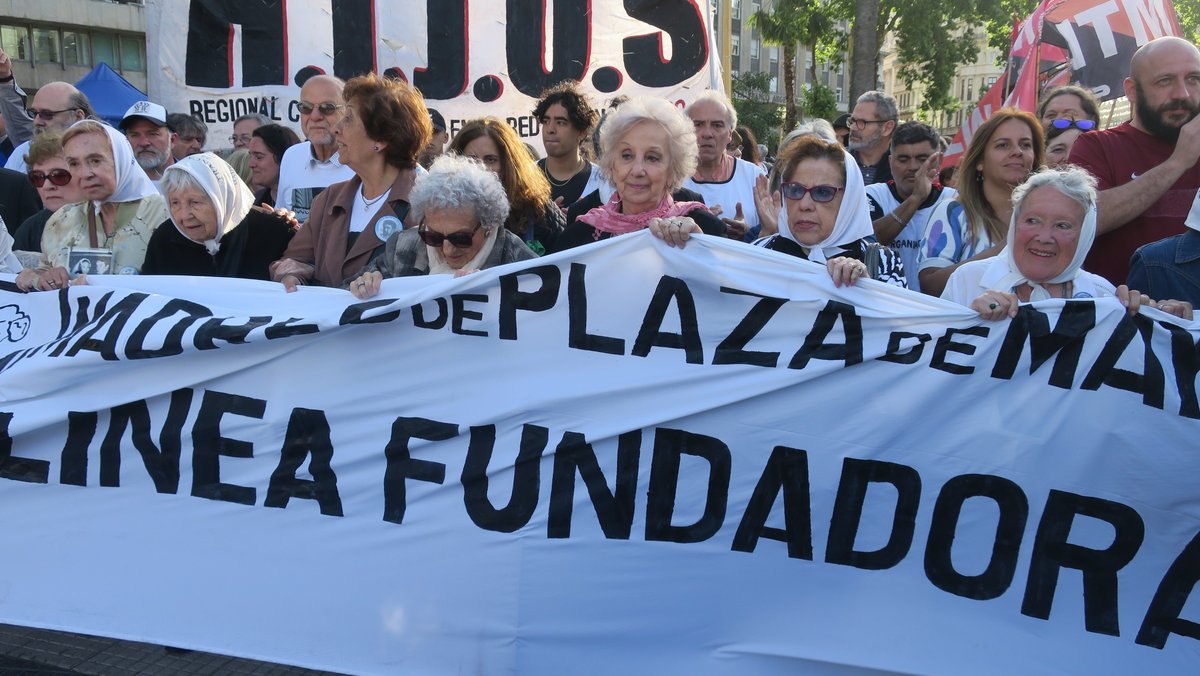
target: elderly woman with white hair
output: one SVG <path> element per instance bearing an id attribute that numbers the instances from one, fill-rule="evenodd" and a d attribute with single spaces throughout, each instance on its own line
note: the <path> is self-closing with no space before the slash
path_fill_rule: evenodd
<path id="1" fill-rule="evenodd" d="M 1056 298 L 1085 299 L 1117 296 L 1133 315 L 1145 304 L 1190 321 L 1194 310 L 1189 302 L 1172 300 L 1156 301 L 1124 285 L 1116 287 L 1102 277 L 1083 270 L 1082 265 L 1096 236 L 1097 200 L 1094 178 L 1084 170 L 1072 167 L 1067 169 L 1044 169 L 1034 174 L 1012 191 L 1013 214 L 1005 248 L 995 257 L 962 263 L 950 276 L 941 297 L 971 307 L 985 319 L 996 320 L 1016 316 L 1020 303 Z"/>
<path id="2" fill-rule="evenodd" d="M 254 208 L 254 195 L 230 166 L 213 153 L 202 153 L 185 157 L 166 169 L 159 185 L 166 197 L 171 217 L 156 229 L 148 246 L 142 274 L 166 274 L 270 280 L 269 265 L 282 256 L 295 232 L 289 221 L 273 213 Z"/>
<path id="3" fill-rule="evenodd" d="M 618 111 L 607 119 L 601 135 L 602 152 L 599 164 L 602 175 L 617 188 L 605 204 L 580 216 L 559 235 L 555 250 L 563 250 L 647 228 L 670 244 L 682 246 L 690 234 L 699 232 L 720 236 L 724 236 L 726 225 L 701 202 L 676 202 L 672 196 L 695 171 L 697 163 L 697 148 L 694 126 L 680 111 L 667 101 L 653 98 L 636 98 L 624 103 Z"/>
<path id="4" fill-rule="evenodd" d="M 419 226 L 395 232 L 388 239 L 382 255 L 367 266 L 363 273 L 346 286 L 360 300 L 378 295 L 383 278 L 451 273 L 457 276 L 478 270 L 535 258 L 535 254 L 520 237 L 504 227 L 511 208 L 499 178 L 476 160 L 456 155 L 442 155 L 432 164 L 427 175 L 419 177 L 410 195 L 410 218 Z"/>

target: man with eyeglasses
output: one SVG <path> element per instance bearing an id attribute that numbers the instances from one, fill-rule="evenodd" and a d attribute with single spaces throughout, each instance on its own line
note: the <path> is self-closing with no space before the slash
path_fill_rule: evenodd
<path id="1" fill-rule="evenodd" d="M 140 101 L 134 103 L 126 112 L 119 125 L 133 149 L 136 162 L 145 172 L 151 180 L 157 183 L 162 178 L 164 170 L 175 162 L 172 150 L 178 136 L 168 128 L 166 110 L 162 105 L 147 101 Z"/>
<path id="2" fill-rule="evenodd" d="M 895 251 L 900 257 L 906 276 L 909 289 L 920 291 L 918 257 L 929 216 L 940 201 L 956 197 L 957 191 L 939 184 L 938 175 L 941 163 L 941 140 L 936 130 L 924 123 L 911 121 L 899 125 L 892 137 L 892 145 L 888 158 L 893 179 L 887 182 L 871 184 L 865 188 L 877 241 Z"/>
<path id="3" fill-rule="evenodd" d="M 47 130 L 62 131 L 79 120 L 95 115 L 87 96 L 71 84 L 66 82 L 49 82 L 37 91 L 27 109 L 21 110 L 18 104 L 24 94 L 16 84 L 12 74 L 11 65 L 6 54 L 0 57 L 0 103 L 11 135 L 21 121 L 31 122 L 35 135 Z M 4 167 L 24 173 L 28 170 L 24 158 L 28 150 L 29 139 L 14 149 Z"/>
<path id="4" fill-rule="evenodd" d="M 1081 134 L 1072 147 L 1068 160 L 1095 175 L 1099 192 L 1097 235 L 1083 268 L 1118 285 L 1126 283 L 1131 255 L 1142 245 L 1182 233 L 1185 220 L 1200 184 L 1200 48 L 1178 37 L 1161 37 L 1141 46 L 1130 61 L 1130 76 L 1124 80 L 1124 89 L 1134 111 L 1130 121 L 1110 129 Z"/>
<path id="5" fill-rule="evenodd" d="M 270 120 L 264 115 L 257 113 L 248 113 L 237 118 L 234 122 L 233 129 L 233 133 L 228 139 L 234 149 L 235 150 L 247 148 L 251 140 L 253 131 L 259 127 L 270 123 Z"/>
<path id="6" fill-rule="evenodd" d="M 341 79 L 326 75 L 317 75 L 307 80 L 302 87 L 297 107 L 302 131 L 307 140 L 291 147 L 285 152 L 280 163 L 276 207 L 293 211 L 301 224 L 307 221 L 312 200 L 331 184 L 352 179 L 354 172 L 339 161 L 333 129 L 345 114 L 345 102 L 342 95 L 344 83 Z"/>
<path id="7" fill-rule="evenodd" d="M 884 183 L 892 179 L 890 164 L 888 157 L 892 136 L 898 123 L 898 109 L 895 99 L 879 91 L 870 91 L 860 95 L 848 120 L 850 130 L 849 139 L 849 151 L 859 164 L 865 184 Z"/>

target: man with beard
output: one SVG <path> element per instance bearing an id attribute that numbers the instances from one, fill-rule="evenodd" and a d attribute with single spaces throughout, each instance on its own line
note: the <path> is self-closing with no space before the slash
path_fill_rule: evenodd
<path id="1" fill-rule="evenodd" d="M 941 139 L 936 131 L 928 125 L 917 121 L 910 121 L 900 125 L 893 134 L 889 160 L 893 181 L 866 185 L 866 193 L 877 240 L 897 253 L 903 264 L 909 289 L 920 292 L 918 254 L 923 242 L 926 222 L 937 204 L 946 199 L 953 199 L 958 193 L 952 188 L 944 187 L 937 181 L 942 157 L 940 151 Z"/>
<path id="2" fill-rule="evenodd" d="M 174 162 L 172 150 L 178 135 L 170 130 L 166 120 L 167 113 L 164 107 L 149 101 L 140 101 L 133 104 L 126 112 L 119 125 L 133 149 L 137 164 L 143 169 L 151 180 L 156 182 L 161 179 L 163 171 Z"/>
<path id="3" fill-rule="evenodd" d="M 345 115 L 345 102 L 342 95 L 344 81 L 333 76 L 317 75 L 307 80 L 302 86 L 298 105 L 302 132 L 308 140 L 288 148 L 280 162 L 276 206 L 295 212 L 296 218 L 301 224 L 307 221 L 312 200 L 333 183 L 349 180 L 354 176 L 354 171 L 339 161 L 336 140 L 333 133 L 334 127 Z"/>
<path id="4" fill-rule="evenodd" d="M 1145 44 L 1132 56 L 1129 76 L 1124 82 L 1125 92 L 1133 106 L 1133 119 L 1117 127 L 1081 135 L 1071 150 L 1069 161 L 1088 170 L 1097 178 L 1099 193 L 1097 237 L 1083 267 L 1117 285 L 1126 283 L 1131 255 L 1141 245 L 1182 233 L 1188 211 L 1200 185 L 1200 55 L 1197 47 L 1178 37 L 1163 37 Z"/>
<path id="5" fill-rule="evenodd" d="M 888 155 L 892 136 L 898 124 L 898 108 L 894 98 L 877 91 L 870 91 L 860 95 L 848 120 L 849 130 L 849 151 L 859 164 L 865 184 L 884 183 L 893 178 Z"/>

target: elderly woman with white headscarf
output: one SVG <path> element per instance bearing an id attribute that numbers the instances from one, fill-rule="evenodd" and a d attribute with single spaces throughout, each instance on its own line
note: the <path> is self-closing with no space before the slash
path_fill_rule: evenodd
<path id="1" fill-rule="evenodd" d="M 23 290 L 56 290 L 69 285 L 70 274 L 67 269 L 73 253 L 85 248 L 89 258 L 111 259 L 114 271 L 121 274 L 138 274 L 141 270 L 149 241 L 154 230 L 168 215 L 164 200 L 143 170 L 138 166 L 131 146 L 123 134 L 109 126 L 93 120 L 80 120 L 63 133 L 62 144 L 68 168 L 82 192 L 85 201 L 60 208 L 47 222 L 42 237 L 42 258 L 38 268 L 23 271 L 16 281 Z"/>
<path id="2" fill-rule="evenodd" d="M 500 179 L 476 160 L 455 155 L 443 155 L 432 164 L 427 175 L 418 177 L 410 195 L 410 220 L 418 225 L 394 233 L 388 238 L 383 255 L 369 264 L 363 273 L 345 286 L 359 299 L 378 295 L 382 280 L 387 278 L 433 274 L 464 274 L 509 263 L 536 258 L 536 254 L 527 246 L 522 238 L 505 227 L 510 207 Z"/>
<path id="3" fill-rule="evenodd" d="M 1144 304 L 1185 319 L 1192 319 L 1192 305 L 1184 301 L 1166 300 L 1158 302 L 1124 285 L 1115 287 L 1103 277 L 1084 271 L 1082 266 L 1096 235 L 1097 205 L 1095 179 L 1084 170 L 1072 167 L 1062 170 L 1047 168 L 1034 174 L 1014 190 L 1012 222 L 1008 230 L 1006 247 L 994 258 L 965 262 L 951 274 L 941 297 L 970 307 L 990 321 L 1016 316 L 1020 303 L 1056 298 L 1085 299 L 1117 296 L 1133 315 Z"/>
<path id="4" fill-rule="evenodd" d="M 780 186 L 783 203 L 778 215 L 779 233 L 755 241 L 756 245 L 822 264 L 826 267 L 836 286 L 852 285 L 866 276 L 899 287 L 906 287 L 906 278 L 900 258 L 887 248 L 871 241 L 874 232 L 858 163 L 838 144 L 815 135 L 798 138 L 776 162 L 783 180 Z"/>
<path id="5" fill-rule="evenodd" d="M 272 213 L 253 208 L 254 196 L 230 165 L 211 152 L 186 157 L 166 169 L 160 184 L 168 203 L 171 218 L 156 229 L 148 247 L 143 274 L 166 274 L 270 280 L 269 264 L 282 256 L 294 232 L 289 221 Z"/>

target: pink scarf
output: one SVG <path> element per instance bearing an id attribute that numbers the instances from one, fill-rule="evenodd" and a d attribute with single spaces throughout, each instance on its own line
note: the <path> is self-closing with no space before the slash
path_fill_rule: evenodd
<path id="1" fill-rule="evenodd" d="M 657 218 L 667 218 L 685 215 L 697 209 L 707 210 L 707 206 L 699 202 L 675 202 L 670 194 L 666 195 L 655 209 L 636 214 L 626 214 L 621 212 L 621 199 L 615 192 L 605 205 L 591 210 L 576 219 L 592 226 L 599 232 L 606 232 L 619 235 L 637 231 L 648 227 L 650 220 Z"/>

